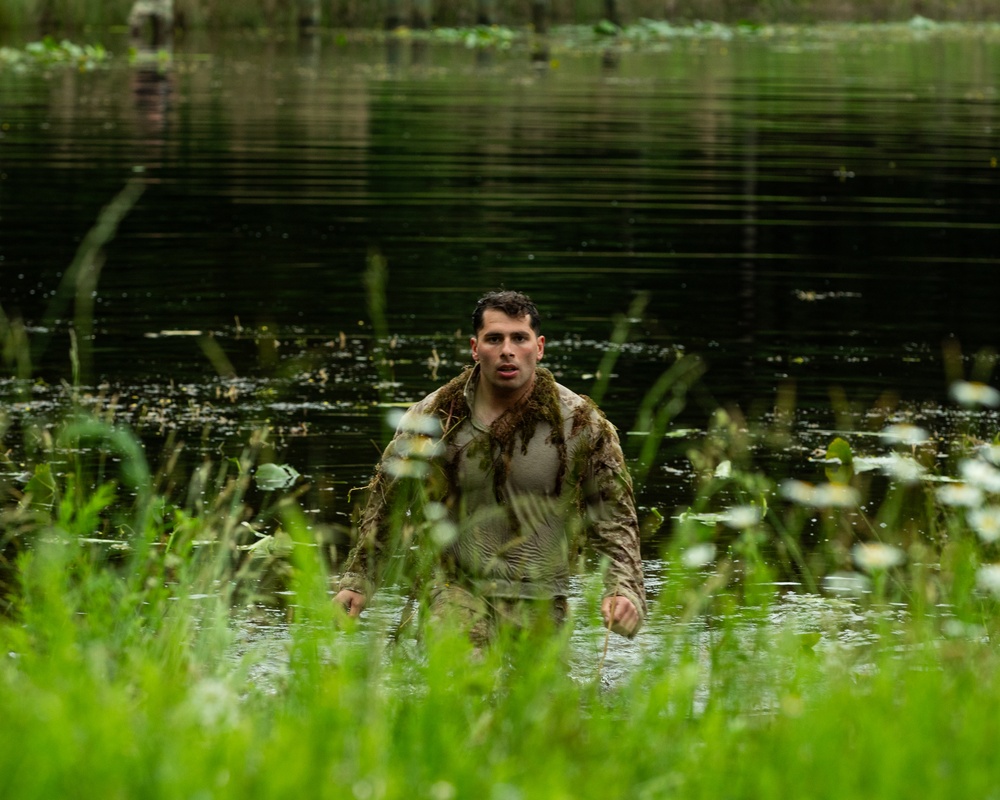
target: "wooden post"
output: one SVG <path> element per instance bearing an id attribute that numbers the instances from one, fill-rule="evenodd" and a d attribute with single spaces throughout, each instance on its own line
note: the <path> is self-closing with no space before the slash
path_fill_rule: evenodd
<path id="1" fill-rule="evenodd" d="M 411 21 L 412 28 L 416 30 L 424 30 L 430 27 L 432 12 L 432 0 L 412 0 Z"/>
<path id="2" fill-rule="evenodd" d="M 544 35 L 548 33 L 548 28 L 550 4 L 550 0 L 532 0 L 531 4 L 532 10 L 532 20 L 535 33 Z"/>
<path id="3" fill-rule="evenodd" d="M 496 17 L 496 9 L 495 0 L 477 0 L 476 9 L 476 24 L 488 26 L 493 25 Z"/>

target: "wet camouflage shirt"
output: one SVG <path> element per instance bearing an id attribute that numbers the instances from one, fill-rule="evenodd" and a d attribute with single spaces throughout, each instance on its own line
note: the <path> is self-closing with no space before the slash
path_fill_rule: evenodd
<path id="1" fill-rule="evenodd" d="M 422 450 L 435 449 L 429 479 L 457 534 L 442 550 L 433 580 L 459 583 L 485 596 L 512 598 L 566 597 L 570 576 L 581 563 L 585 539 L 608 562 L 604 595 L 619 594 L 631 600 L 643 619 L 646 611 L 637 522 L 632 487 L 616 431 L 593 402 L 556 383 L 549 371 L 539 368 L 531 395 L 487 427 L 474 420 L 471 413 L 479 368 L 471 368 L 410 408 L 402 420 L 375 473 L 359 523 L 359 541 L 348 557 L 340 586 L 372 596 L 389 553 L 391 501 L 400 470 L 394 467 Z M 441 437 L 435 446 L 432 431 Z"/>

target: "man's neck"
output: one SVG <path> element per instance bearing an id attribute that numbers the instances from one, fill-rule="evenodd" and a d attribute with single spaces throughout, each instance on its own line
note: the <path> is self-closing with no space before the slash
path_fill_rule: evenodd
<path id="1" fill-rule="evenodd" d="M 534 375 L 530 381 L 515 392 L 505 393 L 493 391 L 491 387 L 484 381 L 480 380 L 475 390 L 473 414 L 476 420 L 484 425 L 489 426 L 505 413 L 513 408 L 530 395 L 534 387 L 538 375 Z"/>

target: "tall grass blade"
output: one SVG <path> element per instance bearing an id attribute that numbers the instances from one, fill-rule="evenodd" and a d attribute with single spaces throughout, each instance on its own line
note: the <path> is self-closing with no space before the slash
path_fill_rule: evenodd
<path id="1" fill-rule="evenodd" d="M 42 332 L 33 339 L 31 361 L 36 364 L 41 362 L 57 325 L 65 316 L 70 304 L 74 304 L 73 327 L 78 364 L 75 379 L 79 385 L 91 379 L 94 299 L 103 259 L 103 249 L 114 237 L 121 222 L 136 204 L 144 189 L 144 182 L 134 177 L 102 210 L 95 224 L 85 235 L 53 296 L 43 317 Z"/>

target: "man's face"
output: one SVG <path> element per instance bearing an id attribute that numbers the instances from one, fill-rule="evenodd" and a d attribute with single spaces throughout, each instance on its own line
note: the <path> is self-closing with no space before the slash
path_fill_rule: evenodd
<path id="1" fill-rule="evenodd" d="M 481 377 L 493 390 L 504 394 L 517 392 L 532 382 L 538 360 L 542 358 L 544 347 L 544 336 L 536 335 L 530 324 L 530 316 L 526 314 L 520 318 L 513 318 L 496 309 L 486 309 L 483 316 L 483 325 L 471 341 L 472 356 L 481 366 Z"/>

